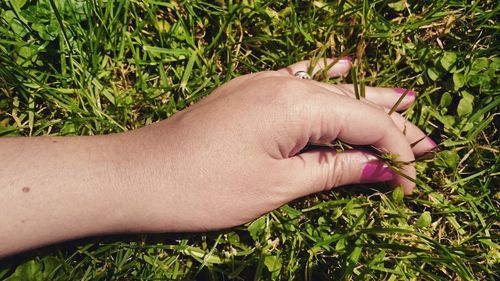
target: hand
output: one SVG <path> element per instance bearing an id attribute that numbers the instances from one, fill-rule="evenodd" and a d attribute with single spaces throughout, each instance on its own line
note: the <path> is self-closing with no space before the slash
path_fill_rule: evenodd
<path id="1" fill-rule="evenodd" d="M 131 132 L 106 136 L 68 137 L 0 138 L 0 188 L 0 225 L 9 226 L 0 232 L 0 253 L 0 257 L 23 250 L 59 241 L 98 234 L 134 231 L 204 231 L 230 227 L 247 222 L 296 198 L 342 185 L 363 182 L 391 181 L 393 185 L 403 185 L 406 194 L 410 194 L 415 185 L 411 179 L 415 178 L 414 155 L 434 149 L 435 145 L 424 133 L 397 113 L 388 114 L 389 109 L 401 96 L 401 89 L 366 87 L 366 99 L 355 100 L 352 85 L 333 85 L 297 78 L 292 74 L 308 69 L 309 61 L 303 61 L 281 70 L 256 73 L 239 77 L 220 87 L 207 98 L 166 120 Z M 323 146 L 303 151 L 307 144 L 327 144 L 336 139 L 354 145 L 370 145 L 390 154 L 402 164 L 398 175 L 380 159 L 366 151 L 356 149 L 340 152 Z M 352 64 L 347 60 L 339 60 L 327 73 L 331 76 L 347 74 Z M 404 110 L 416 99 L 412 94 L 405 96 L 397 110 Z M 315 73 L 333 61 L 328 60 L 315 67 Z"/>
<path id="2" fill-rule="evenodd" d="M 120 192 L 128 198 L 122 205 L 125 231 L 197 231 L 227 228 L 247 222 L 296 198 L 342 185 L 364 182 L 390 181 L 394 185 L 403 185 L 406 194 L 410 194 L 414 186 L 415 170 L 412 163 L 415 155 L 434 149 L 435 145 L 421 130 L 397 113 L 387 114 L 405 89 L 366 87 L 366 99 L 356 100 L 352 85 L 334 85 L 296 78 L 293 73 L 307 70 L 309 62 L 303 61 L 278 71 L 265 71 L 236 78 L 217 89 L 208 97 L 162 122 L 137 130 L 115 136 L 119 143 L 120 157 L 116 162 L 123 179 Z M 402 163 L 401 171 L 405 176 L 394 173 L 385 163 L 369 152 L 356 149 L 340 152 L 324 147 L 301 152 L 307 144 L 327 144 L 337 139 L 352 145 L 369 145 L 391 154 Z M 349 72 L 351 62 L 343 58 L 327 71 L 330 76 L 344 75 Z M 397 110 L 407 109 L 416 98 L 410 90 L 400 104 Z M 328 60 L 315 67 L 315 73 L 334 61 Z"/>

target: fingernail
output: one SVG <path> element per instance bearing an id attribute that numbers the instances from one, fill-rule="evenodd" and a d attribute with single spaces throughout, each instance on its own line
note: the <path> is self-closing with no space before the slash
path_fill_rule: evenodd
<path id="1" fill-rule="evenodd" d="M 406 95 L 409 96 L 415 96 L 415 92 L 413 90 L 409 90 L 404 88 L 393 88 L 393 90 L 397 93 L 402 95 L 403 94 L 406 92 Z"/>
<path id="2" fill-rule="evenodd" d="M 352 59 L 348 56 L 343 56 L 345 57 L 341 57 L 339 60 L 339 62 L 348 63 L 346 62 L 352 63 Z"/>
<path id="3" fill-rule="evenodd" d="M 438 146 L 436 142 L 432 139 L 429 137 L 427 137 L 427 141 L 432 145 L 431 151 L 432 149 L 432 151 L 437 150 Z"/>
<path id="4" fill-rule="evenodd" d="M 363 169 L 361 176 L 361 182 L 375 182 L 390 181 L 394 179 L 395 175 L 388 165 L 380 161 L 372 161 L 367 163 Z"/>

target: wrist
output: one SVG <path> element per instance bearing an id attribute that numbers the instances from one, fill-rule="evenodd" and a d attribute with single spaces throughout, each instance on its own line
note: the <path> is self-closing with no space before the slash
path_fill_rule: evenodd
<path id="1" fill-rule="evenodd" d="M 164 137 L 156 135 L 160 129 L 156 124 L 141 129 L 119 134 L 111 135 L 109 163 L 111 177 L 106 193 L 111 198 L 112 213 L 111 220 L 108 224 L 111 232 L 147 232 L 170 231 L 175 230 L 175 221 L 178 217 L 175 206 L 177 202 L 174 192 L 174 176 L 172 158 L 168 150 L 169 146 L 168 140 Z"/>

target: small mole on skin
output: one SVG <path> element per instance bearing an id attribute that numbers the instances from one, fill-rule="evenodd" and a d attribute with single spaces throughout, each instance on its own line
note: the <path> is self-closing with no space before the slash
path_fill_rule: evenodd
<path id="1" fill-rule="evenodd" d="M 52 143 L 57 143 L 57 141 L 56 140 L 52 140 Z"/>
<path id="2" fill-rule="evenodd" d="M 26 193 L 30 192 L 30 188 L 28 187 L 23 187 L 22 190 L 22 192 Z"/>

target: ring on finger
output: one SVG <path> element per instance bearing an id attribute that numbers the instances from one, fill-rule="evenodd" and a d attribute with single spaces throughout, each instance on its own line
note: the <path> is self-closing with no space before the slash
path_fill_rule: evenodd
<path id="1" fill-rule="evenodd" d="M 305 71 L 298 71 L 294 73 L 294 76 L 299 78 L 302 79 L 310 80 L 312 79 L 310 75 Z"/>

